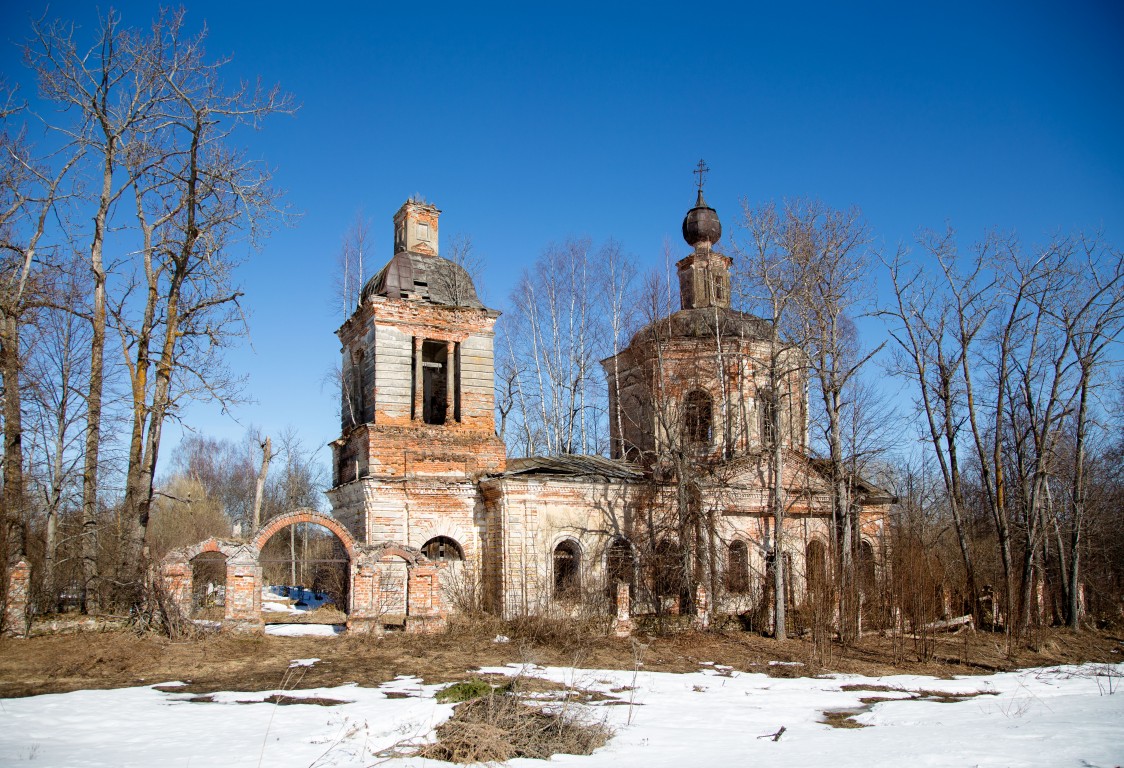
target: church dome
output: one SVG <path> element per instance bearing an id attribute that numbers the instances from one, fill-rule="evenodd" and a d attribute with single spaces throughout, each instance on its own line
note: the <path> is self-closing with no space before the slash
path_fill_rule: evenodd
<path id="1" fill-rule="evenodd" d="M 363 301 L 373 295 L 395 298 L 411 299 L 447 306 L 483 308 L 468 272 L 460 265 L 443 258 L 409 251 L 402 251 L 396 255 L 373 277 L 368 281 L 362 292 Z"/>
<path id="2" fill-rule="evenodd" d="M 664 342 L 687 339 L 704 339 L 712 342 L 716 339 L 734 339 L 760 341 L 769 341 L 772 337 L 772 328 L 770 322 L 760 317 L 723 307 L 703 307 L 683 309 L 647 325 L 635 334 L 631 343 L 636 344 L 654 341 Z"/>
<path id="3" fill-rule="evenodd" d="M 685 240 L 690 246 L 697 247 L 702 244 L 714 245 L 720 239 L 722 230 L 720 221 L 715 210 L 707 205 L 700 188 L 698 195 L 696 205 L 686 213 L 682 226 L 682 232 Z"/>

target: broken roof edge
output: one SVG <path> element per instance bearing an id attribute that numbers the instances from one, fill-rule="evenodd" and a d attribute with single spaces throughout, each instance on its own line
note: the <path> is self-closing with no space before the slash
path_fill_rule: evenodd
<path id="1" fill-rule="evenodd" d="M 506 471 L 493 477 L 502 478 L 533 474 L 540 474 L 562 476 L 598 476 L 629 480 L 638 480 L 647 478 L 644 471 L 630 462 L 611 459 L 596 455 L 574 454 L 562 454 L 550 456 L 536 456 L 508 459 Z"/>
<path id="2" fill-rule="evenodd" d="M 894 504 L 899 502 L 899 497 L 887 490 L 877 485 L 858 473 L 845 471 L 843 476 L 852 483 L 852 487 L 863 497 L 862 502 L 869 504 L 875 504 L 879 503 Z M 830 459 L 815 457 L 809 455 L 806 461 L 826 479 L 830 479 Z"/>

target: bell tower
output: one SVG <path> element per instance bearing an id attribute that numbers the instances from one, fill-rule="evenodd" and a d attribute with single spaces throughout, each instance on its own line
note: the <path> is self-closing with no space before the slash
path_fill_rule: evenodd
<path id="1" fill-rule="evenodd" d="M 701 159 L 695 171 L 699 178 L 696 205 L 687 212 L 682 225 L 683 236 L 688 245 L 692 246 L 693 252 L 677 263 L 682 310 L 709 307 L 729 308 L 730 304 L 730 270 L 732 259 L 712 249 L 721 237 L 722 227 L 716 211 L 707 205 L 703 195 L 704 175 L 709 170 Z"/>

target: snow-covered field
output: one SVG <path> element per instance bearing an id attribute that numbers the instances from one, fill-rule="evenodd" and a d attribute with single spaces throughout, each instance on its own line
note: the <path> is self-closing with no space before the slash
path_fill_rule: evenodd
<path id="1" fill-rule="evenodd" d="M 1118 766 L 1124 763 L 1124 664 L 1049 668 L 949 680 L 915 676 L 803 678 L 771 678 L 763 674 L 736 673 L 710 664 L 691 674 L 506 667 L 484 671 L 529 674 L 603 692 L 624 703 L 597 702 L 589 706 L 594 716 L 606 718 L 617 736 L 591 757 L 556 755 L 550 763 L 580 768 L 742 765 L 830 766 Z M 296 660 L 278 685 L 294 696 L 340 700 L 341 704 L 280 706 L 262 701 L 273 692 L 214 694 L 208 702 L 187 694 L 145 687 L 0 700 L 0 766 L 368 766 L 380 761 L 374 753 L 406 739 L 426 737 L 453 709 L 433 700 L 438 686 L 422 686 L 416 679 L 402 678 L 378 688 L 299 689 L 301 672 L 316 659 Z M 821 722 L 825 710 L 863 709 L 861 697 L 888 697 L 855 717 L 868 728 L 838 729 Z M 911 696 L 911 692 L 939 692 L 974 696 L 952 703 Z M 411 758 L 387 763 L 393 766 L 448 765 Z M 543 766 L 542 761 L 514 760 L 515 766 Z M 770 736 L 785 728 L 778 741 Z"/>

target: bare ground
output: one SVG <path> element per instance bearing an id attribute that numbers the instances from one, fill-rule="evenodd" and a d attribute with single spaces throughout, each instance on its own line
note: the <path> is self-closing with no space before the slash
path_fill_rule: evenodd
<path id="1" fill-rule="evenodd" d="M 29 640 L 0 639 L 0 697 L 15 697 L 90 688 L 110 688 L 178 681 L 187 683 L 186 691 L 203 694 L 221 690 L 266 690 L 280 687 L 291 659 L 317 657 L 323 661 L 305 670 L 296 687 L 332 686 L 350 682 L 374 686 L 400 675 L 416 675 L 428 682 L 462 680 L 480 667 L 526 662 L 548 665 L 632 669 L 640 656 L 646 670 L 684 672 L 698 670 L 701 662 L 714 662 L 740 670 L 782 676 L 812 675 L 830 671 L 871 675 L 910 673 L 946 676 L 1068 663 L 1124 661 L 1124 639 L 1118 631 L 1041 630 L 1007 654 L 1003 634 L 972 632 L 921 639 L 869 635 L 851 647 L 817 646 L 807 640 L 777 641 L 748 632 L 695 632 L 620 640 L 589 632 L 570 623 L 537 620 L 514 625 L 486 618 L 456 621 L 447 632 L 432 637 L 392 633 L 380 638 L 356 636 L 294 638 L 208 634 L 181 641 L 126 631 L 83 632 L 36 637 Z M 493 642 L 499 634 L 510 636 L 510 642 Z M 770 665 L 772 660 L 799 664 Z"/>

